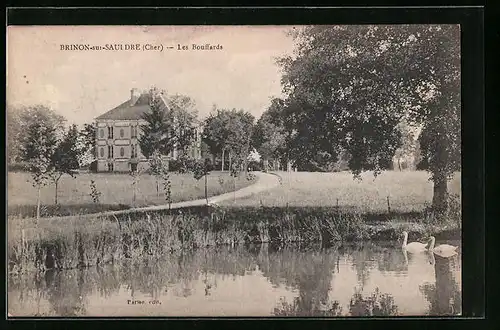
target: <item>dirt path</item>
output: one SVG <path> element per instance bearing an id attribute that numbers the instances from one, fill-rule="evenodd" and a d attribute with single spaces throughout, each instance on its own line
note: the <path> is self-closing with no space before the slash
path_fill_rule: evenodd
<path id="1" fill-rule="evenodd" d="M 260 172 L 251 172 L 257 176 L 257 181 L 251 185 L 233 192 L 231 192 L 208 198 L 208 204 L 213 205 L 228 200 L 241 198 L 245 197 L 270 189 L 279 185 L 279 179 L 276 175 Z M 128 209 L 124 210 L 112 211 L 97 213 L 78 215 L 79 218 L 83 218 L 99 216 L 108 216 L 125 214 L 137 212 L 143 212 L 164 210 L 171 209 L 177 209 L 181 208 L 206 205 L 207 201 L 203 197 L 202 199 L 173 203 L 170 205 L 158 205 Z M 59 219 L 66 218 L 71 218 L 75 216 L 68 216 L 64 217 L 50 217 Z"/>

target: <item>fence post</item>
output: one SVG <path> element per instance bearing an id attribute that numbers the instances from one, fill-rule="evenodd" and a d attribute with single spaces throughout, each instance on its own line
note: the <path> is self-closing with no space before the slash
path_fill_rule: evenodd
<path id="1" fill-rule="evenodd" d="M 390 203 L 390 199 L 388 195 L 387 198 L 387 203 L 388 213 L 391 213 Z"/>
<path id="2" fill-rule="evenodd" d="M 339 207 L 339 200 L 340 199 L 336 198 L 336 204 L 337 210 Z"/>

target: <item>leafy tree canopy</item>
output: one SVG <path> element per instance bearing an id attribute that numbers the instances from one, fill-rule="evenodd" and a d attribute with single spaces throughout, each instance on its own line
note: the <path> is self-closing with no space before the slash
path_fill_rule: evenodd
<path id="1" fill-rule="evenodd" d="M 357 175 L 364 170 L 373 170 L 376 174 L 385 168 L 402 142 L 401 131 L 397 129 L 399 123 L 404 120 L 410 125 L 423 127 L 420 142 L 423 157 L 427 159 L 428 169 L 435 184 L 435 196 L 442 202 L 446 194 L 446 179 L 460 166 L 460 31 L 458 25 L 404 25 L 374 26 L 364 25 L 360 26 L 310 26 L 291 33 L 297 44 L 295 55 L 278 59 L 283 71 L 282 83 L 286 94 L 284 115 L 285 127 L 291 134 L 288 144 L 294 159 L 311 159 L 320 152 L 327 152 L 334 160 L 344 148 L 351 156 L 348 167 Z"/>
<path id="2" fill-rule="evenodd" d="M 149 101 L 150 111 L 145 113 L 142 118 L 147 123 L 141 126 L 142 132 L 139 141 L 141 151 L 146 158 L 150 158 L 156 151 L 163 155 L 167 155 L 175 149 L 185 151 L 191 144 L 194 138 L 196 114 L 197 114 L 195 102 L 190 97 L 176 94 L 171 96 L 167 96 L 166 92 L 158 90 L 155 86 L 149 90 Z"/>
<path id="3" fill-rule="evenodd" d="M 210 150 L 213 154 L 219 154 L 224 151 L 228 151 L 233 155 L 248 156 L 250 151 L 251 139 L 253 132 L 254 121 L 255 119 L 253 115 L 243 110 L 238 110 L 216 109 L 216 112 L 211 114 L 205 121 L 203 136 L 203 140 L 208 146 Z"/>

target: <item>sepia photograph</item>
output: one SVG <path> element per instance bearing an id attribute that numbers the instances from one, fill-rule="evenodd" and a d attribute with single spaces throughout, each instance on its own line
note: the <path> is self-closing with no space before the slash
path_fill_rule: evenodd
<path id="1" fill-rule="evenodd" d="M 7 225 L 7 313 L 13 317 L 360 317 L 462 316 L 461 28 L 459 24 L 358 25 L 210 25 L 8 26 L 6 47 Z"/>

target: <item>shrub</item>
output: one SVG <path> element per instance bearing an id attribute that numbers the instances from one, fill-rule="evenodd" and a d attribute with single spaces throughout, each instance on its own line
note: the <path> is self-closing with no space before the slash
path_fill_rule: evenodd
<path id="1" fill-rule="evenodd" d="M 251 161 L 248 163 L 248 167 L 249 171 L 263 171 L 263 163 L 261 162 Z"/>
<path id="2" fill-rule="evenodd" d="M 154 257 L 160 257 L 166 253 L 178 250 L 220 245 L 234 245 L 246 243 L 270 243 L 278 245 L 298 242 L 302 244 L 320 243 L 324 246 L 336 245 L 338 241 L 359 241 L 367 239 L 382 239 L 397 240 L 403 230 L 408 231 L 413 238 L 436 234 L 446 229 L 451 235 L 459 231 L 448 225 L 429 225 L 397 221 L 367 224 L 363 215 L 354 213 L 342 213 L 332 207 L 293 208 L 289 207 L 237 207 L 204 206 L 178 210 L 164 210 L 146 214 L 137 212 L 108 217 L 72 218 L 61 220 L 46 220 L 35 227 L 32 219 L 22 219 L 9 217 L 8 254 L 9 272 L 20 272 L 52 266 L 45 264 L 48 256 L 60 267 L 67 268 L 102 264 L 120 259 Z M 89 207 L 101 207 L 101 204 L 89 204 Z"/>
<path id="3" fill-rule="evenodd" d="M 447 217 L 449 221 L 458 226 L 458 228 L 461 228 L 462 220 L 462 209 L 461 199 L 459 195 L 455 194 L 450 194 L 448 197 L 448 206 Z"/>
<path id="4" fill-rule="evenodd" d="M 178 160 L 172 159 L 173 160 L 169 160 L 169 171 L 172 172 L 178 172 L 180 171 L 182 167 L 182 163 Z"/>
<path id="5" fill-rule="evenodd" d="M 89 171 L 92 173 L 97 173 L 98 168 L 97 167 L 97 160 L 95 160 L 91 162 L 89 166 Z"/>
<path id="6" fill-rule="evenodd" d="M 91 180 L 90 186 L 91 190 L 90 195 L 92 199 L 93 203 L 98 204 L 100 200 L 101 192 L 98 191 L 94 180 Z"/>
<path id="7" fill-rule="evenodd" d="M 17 163 L 12 163 L 7 165 L 8 169 L 8 172 L 29 172 L 28 164 L 27 163 L 19 162 Z"/>

